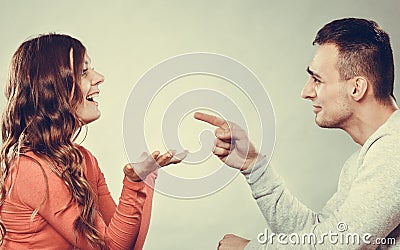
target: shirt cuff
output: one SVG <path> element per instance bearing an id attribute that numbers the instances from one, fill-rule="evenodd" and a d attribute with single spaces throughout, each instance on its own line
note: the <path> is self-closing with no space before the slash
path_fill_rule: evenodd
<path id="1" fill-rule="evenodd" d="M 261 246 L 256 239 L 252 239 L 245 247 L 244 250 L 259 250 Z"/>
<path id="2" fill-rule="evenodd" d="M 129 181 L 125 175 L 123 181 L 123 186 L 127 188 L 128 189 L 135 191 L 141 191 L 145 189 L 145 185 L 146 185 L 144 181 L 135 182 Z"/>
<path id="3" fill-rule="evenodd" d="M 267 157 L 263 157 L 263 158 L 254 164 L 254 166 L 248 168 L 248 169 L 241 171 L 241 172 L 245 177 L 248 183 L 251 184 L 255 183 L 261 176 L 265 171 L 269 162 Z"/>

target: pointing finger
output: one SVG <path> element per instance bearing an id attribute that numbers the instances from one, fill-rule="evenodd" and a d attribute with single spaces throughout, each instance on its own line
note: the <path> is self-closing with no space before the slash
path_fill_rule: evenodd
<path id="1" fill-rule="evenodd" d="M 217 126 L 223 128 L 227 128 L 229 127 L 226 121 L 225 120 L 215 116 L 199 112 L 195 112 L 194 117 L 195 119 L 203 121 L 215 126 Z"/>

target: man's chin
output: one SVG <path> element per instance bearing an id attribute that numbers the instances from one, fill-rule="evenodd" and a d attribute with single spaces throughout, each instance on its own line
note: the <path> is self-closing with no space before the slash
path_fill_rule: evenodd
<path id="1" fill-rule="evenodd" d="M 321 128 L 340 128 L 340 126 L 336 123 L 331 122 L 320 119 L 319 120 L 317 116 L 315 119 L 315 123 Z"/>
<path id="2" fill-rule="evenodd" d="M 319 127 L 324 128 L 330 128 L 330 126 L 328 126 L 327 122 L 323 120 L 319 115 L 318 117 L 318 112 L 315 117 L 315 122 Z"/>

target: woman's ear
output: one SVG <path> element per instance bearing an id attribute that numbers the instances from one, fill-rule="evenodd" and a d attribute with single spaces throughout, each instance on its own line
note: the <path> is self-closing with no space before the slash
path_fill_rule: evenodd
<path id="1" fill-rule="evenodd" d="M 350 94 L 354 101 L 359 101 L 366 95 L 368 88 L 368 82 L 366 78 L 362 77 L 355 77 L 350 80 L 351 93 Z"/>

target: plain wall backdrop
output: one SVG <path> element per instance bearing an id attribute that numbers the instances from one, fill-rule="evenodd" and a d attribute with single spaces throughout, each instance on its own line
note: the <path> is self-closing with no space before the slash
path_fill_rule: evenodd
<path id="1" fill-rule="evenodd" d="M 33 35 L 51 32 L 67 33 L 81 40 L 87 48 L 95 69 L 105 75 L 106 81 L 101 86 L 100 108 L 102 112 L 101 119 L 89 125 L 88 135 L 83 144 L 98 158 L 114 198 L 118 199 L 122 184 L 122 169 L 127 160 L 123 143 L 122 126 L 125 104 L 131 90 L 137 80 L 151 67 L 168 58 L 179 54 L 202 51 L 226 55 L 239 61 L 252 70 L 264 84 L 274 107 L 276 119 L 276 146 L 271 162 L 284 179 L 287 186 L 294 195 L 311 208 L 318 211 L 335 191 L 341 167 L 345 160 L 359 147 L 342 131 L 321 129 L 316 126 L 310 102 L 300 99 L 300 92 L 308 77 L 305 70 L 315 50 L 311 43 L 318 29 L 331 20 L 344 17 L 361 17 L 375 20 L 390 34 L 395 57 L 396 81 L 398 86 L 400 42 L 399 13 L 400 2 L 396 0 L 352 0 L 323 1 L 311 0 L 294 1 L 283 0 L 215 1 L 211 0 L 199 1 L 75 1 L 10 1 L 0 0 L 0 83 L 4 85 L 11 56 L 22 42 Z M 242 176 L 237 176 L 232 182 L 220 191 L 199 199 L 179 199 L 156 193 L 154 199 L 154 210 L 145 249 L 216 249 L 219 240 L 227 233 L 234 233 L 247 238 L 255 238 L 258 233 L 264 232 L 265 222 L 252 198 L 250 190 Z M 182 135 L 190 151 L 195 149 L 198 137 L 183 129 Z M 216 159 L 210 159 L 206 165 L 210 168 L 217 165 Z M 174 91 L 159 94 L 172 100 Z M 186 116 L 185 127 L 196 123 Z M 0 99 L 0 108 L 4 109 L 5 99 L 3 94 Z M 191 167 L 183 165 L 170 167 L 172 172 L 176 169 Z M 152 107 L 161 113 L 163 107 Z M 191 79 L 186 80 L 190 89 Z M 205 79 L 205 86 L 212 84 Z M 232 98 L 241 98 L 232 93 Z M 395 94 L 399 98 L 399 87 Z"/>

